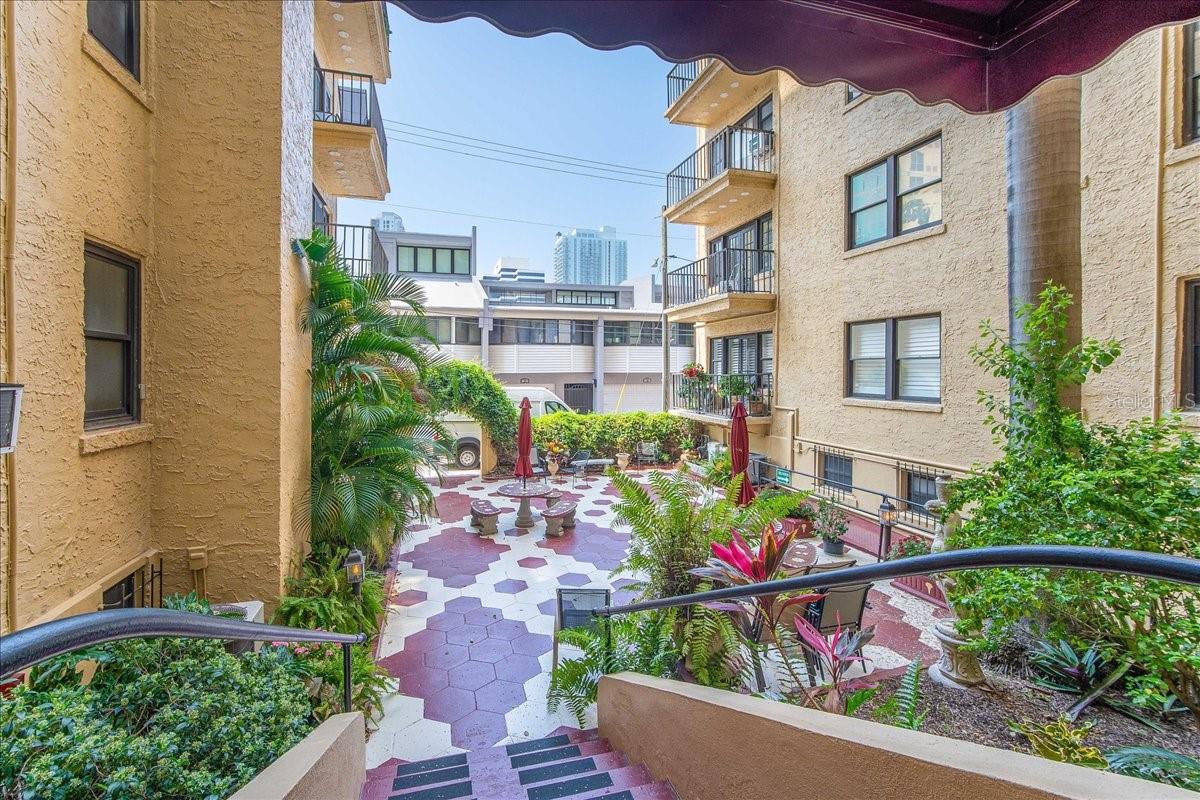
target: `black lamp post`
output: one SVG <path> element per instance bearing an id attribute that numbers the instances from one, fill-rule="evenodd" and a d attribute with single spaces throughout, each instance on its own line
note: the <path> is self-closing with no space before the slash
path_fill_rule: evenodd
<path id="1" fill-rule="evenodd" d="M 348 553 L 343 565 L 346 571 L 347 580 L 353 589 L 356 599 L 361 599 L 361 594 L 362 586 L 365 576 L 365 563 L 363 555 L 361 551 L 355 548 Z"/>
<path id="2" fill-rule="evenodd" d="M 885 494 L 879 509 L 878 515 L 880 527 L 879 550 L 879 557 L 881 561 L 887 559 L 891 543 L 892 529 L 897 517 L 897 510 Z"/>

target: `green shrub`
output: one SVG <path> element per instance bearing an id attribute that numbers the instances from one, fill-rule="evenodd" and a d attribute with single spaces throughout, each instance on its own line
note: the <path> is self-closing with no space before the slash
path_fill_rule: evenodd
<path id="1" fill-rule="evenodd" d="M 614 458 L 617 452 L 633 453 L 638 443 L 644 441 L 656 442 L 662 455 L 677 460 L 682 450 L 691 447 L 697 424 L 684 418 L 663 412 L 632 412 L 600 414 L 582 414 L 560 412 L 533 419 L 534 442 L 541 448 L 551 441 L 562 442 L 573 453 L 579 450 L 589 450 L 593 458 Z"/>
<path id="2" fill-rule="evenodd" d="M 361 586 L 361 597 L 356 597 L 346 578 L 343 565 L 347 551 L 340 551 L 324 564 L 310 560 L 304 564 L 302 577 L 286 580 L 286 591 L 273 617 L 274 623 L 291 627 L 326 630 L 347 633 L 365 633 L 373 637 L 378 631 L 378 622 L 385 610 L 385 590 L 383 577 L 377 573 L 368 571 Z"/>
<path id="3" fill-rule="evenodd" d="M 488 434 L 499 457 L 512 448 L 516 438 L 519 414 L 515 405 L 505 392 L 503 386 L 482 366 L 467 362 L 451 360 L 436 365 L 426 371 L 425 387 L 429 393 L 431 406 L 438 412 L 460 413 L 474 418 Z"/>
<path id="4" fill-rule="evenodd" d="M 274 643 L 282 654 L 290 658 L 294 671 L 307 681 L 314 715 L 318 721 L 344 711 L 342 682 L 343 678 L 343 659 L 341 646 L 336 644 Z M 351 646 L 352 707 L 363 714 L 368 720 L 372 720 L 381 713 L 383 700 L 391 691 L 389 675 L 374 662 L 371 644 Z"/>
<path id="5" fill-rule="evenodd" d="M 0 702 L 0 796 L 63 800 L 81 798 L 220 798 L 231 794 L 307 734 L 312 726 L 312 710 L 301 679 L 274 648 L 238 656 L 227 653 L 221 641 L 163 638 L 116 642 L 56 659 L 36 672 L 32 687 L 18 686 L 10 700 Z M 83 659 L 98 663 L 91 684 L 82 687 L 74 669 Z M 203 604 L 190 604 L 185 610 L 205 610 Z"/>

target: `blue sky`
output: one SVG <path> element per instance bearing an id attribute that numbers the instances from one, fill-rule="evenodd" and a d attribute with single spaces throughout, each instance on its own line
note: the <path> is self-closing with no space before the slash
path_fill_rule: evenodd
<path id="1" fill-rule="evenodd" d="M 570 156 L 665 172 L 694 150 L 694 129 L 668 124 L 663 117 L 669 65 L 643 46 L 608 52 L 593 50 L 560 33 L 526 39 L 506 35 L 474 18 L 441 24 L 425 24 L 390 6 L 392 79 L 378 89 L 383 118 L 389 120 Z M 426 130 L 407 129 L 435 139 L 395 133 L 402 128 L 388 123 L 390 194 L 383 203 L 339 200 L 339 222 L 361 225 L 384 209 L 401 214 L 409 231 L 465 234 L 478 225 L 480 273 L 487 274 L 499 256 L 527 256 L 533 267 L 550 271 L 554 235 L 559 228 L 613 226 L 628 236 L 630 276 L 645 273 L 659 253 L 659 210 L 666 194 L 661 179 L 614 175 L 655 185 L 642 186 L 545 171 L 434 150 L 400 141 L 395 137 L 513 160 L 522 159 L 462 146 L 463 142 Z M 671 253 L 690 257 L 693 250 L 691 226 L 671 226 Z M 395 207 L 389 204 L 468 213 L 464 216 Z M 489 220 L 476 215 L 534 221 L 546 226 Z M 572 166 L 534 161 L 548 167 L 574 170 Z"/>

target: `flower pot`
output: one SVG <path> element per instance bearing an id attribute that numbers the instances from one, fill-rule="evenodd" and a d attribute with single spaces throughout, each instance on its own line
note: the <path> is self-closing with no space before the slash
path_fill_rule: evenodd
<path id="1" fill-rule="evenodd" d="M 617 467 L 622 470 L 625 470 L 628 466 L 631 455 L 628 453 L 617 453 L 616 456 Z"/>
<path id="2" fill-rule="evenodd" d="M 843 540 L 839 539 L 837 540 L 823 540 L 822 548 L 825 553 L 832 555 L 841 555 L 845 553 L 845 545 Z"/>
<path id="3" fill-rule="evenodd" d="M 815 524 L 813 520 L 805 518 L 794 519 L 794 518 L 790 520 L 798 538 L 807 538 L 813 535 L 815 528 Z"/>
<path id="4" fill-rule="evenodd" d="M 558 473 L 560 468 L 560 464 L 556 460 L 552 460 L 547 463 L 547 470 L 550 476 L 554 476 Z"/>

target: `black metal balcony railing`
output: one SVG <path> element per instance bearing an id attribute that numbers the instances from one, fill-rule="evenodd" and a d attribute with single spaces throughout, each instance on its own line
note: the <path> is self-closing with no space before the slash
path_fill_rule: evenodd
<path id="1" fill-rule="evenodd" d="M 376 131 L 384 160 L 387 156 L 387 138 L 385 134 L 374 81 L 371 76 L 330 70 L 314 66 L 314 120 L 319 121 L 371 127 Z"/>
<path id="2" fill-rule="evenodd" d="M 733 169 L 770 173 L 776 172 L 776 156 L 773 132 L 732 126 L 720 131 L 667 175 L 668 205 L 676 205 L 728 170 Z"/>
<path id="3" fill-rule="evenodd" d="M 386 252 L 376 230 L 371 226 L 347 225 L 315 222 L 313 226 L 333 239 L 348 271 L 356 277 L 362 277 L 374 273 L 383 273 L 388 271 Z"/>
<path id="4" fill-rule="evenodd" d="M 668 99 L 668 107 L 674 104 L 703 71 L 713 62 L 713 58 L 702 58 L 694 61 L 677 64 L 672 68 L 667 77 Z"/>
<path id="5" fill-rule="evenodd" d="M 671 271 L 667 277 L 667 307 L 674 307 L 691 303 L 711 297 L 731 293 L 772 293 L 774 289 L 773 280 L 774 252 L 770 250 L 744 249 L 724 249 Z"/>
<path id="6" fill-rule="evenodd" d="M 671 399 L 673 408 L 714 416 L 729 417 L 737 401 L 742 401 L 750 416 L 770 416 L 772 401 L 772 375 L 768 373 L 735 373 L 737 374 L 707 375 L 692 378 L 681 374 L 672 374 L 671 379 Z"/>

